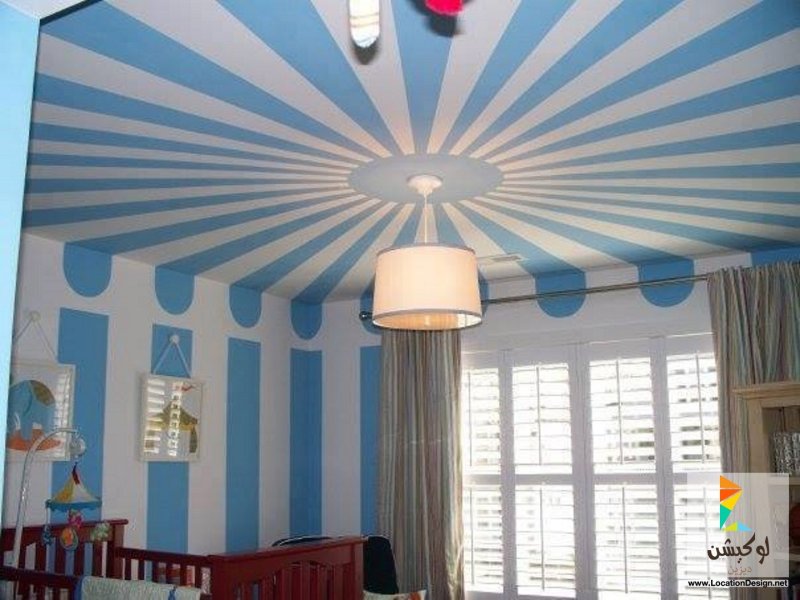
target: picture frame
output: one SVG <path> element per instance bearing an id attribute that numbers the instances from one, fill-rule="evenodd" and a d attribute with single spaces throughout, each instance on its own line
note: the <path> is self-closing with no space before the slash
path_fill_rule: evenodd
<path id="1" fill-rule="evenodd" d="M 13 462 L 23 462 L 28 451 L 36 440 L 57 428 L 71 428 L 73 420 L 75 374 L 75 366 L 49 361 L 13 358 L 11 362 L 6 436 L 5 443 L 7 460 Z M 33 458 L 37 461 L 62 461 L 67 459 L 68 434 L 58 434 L 43 443 L 37 450 Z"/>
<path id="2" fill-rule="evenodd" d="M 139 449 L 141 460 L 148 462 L 191 462 L 199 460 L 202 447 L 202 407 L 204 392 L 204 382 L 187 377 L 174 377 L 150 373 L 142 375 L 140 380 L 141 426 Z"/>

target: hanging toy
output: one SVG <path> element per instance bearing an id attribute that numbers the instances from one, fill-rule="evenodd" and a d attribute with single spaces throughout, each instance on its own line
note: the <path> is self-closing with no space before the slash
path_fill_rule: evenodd
<path id="1" fill-rule="evenodd" d="M 463 0 L 426 0 L 426 6 L 435 13 L 447 16 L 456 16 L 463 8 Z"/>
<path id="2" fill-rule="evenodd" d="M 49 524 L 45 524 L 43 528 L 40 543 L 45 546 L 51 545 L 55 540 L 55 536 L 53 535 Z"/>
<path id="3" fill-rule="evenodd" d="M 76 550 L 79 542 L 79 531 L 83 523 L 83 519 L 80 511 L 71 508 L 68 512 L 68 526 L 63 529 L 60 535 L 60 542 L 63 548 L 68 551 Z"/>
<path id="4" fill-rule="evenodd" d="M 50 499 L 45 504 L 48 509 L 67 513 L 67 527 L 64 528 L 59 536 L 60 543 L 65 550 L 70 551 L 76 549 L 80 541 L 79 532 L 83 524 L 83 518 L 80 511 L 86 509 L 97 508 L 101 506 L 101 499 L 96 497 L 83 485 L 77 470 L 77 462 L 72 469 L 70 476 L 60 490 Z M 53 535 L 46 526 L 47 535 L 52 542 Z M 45 532 L 43 532 L 43 543 L 45 543 Z"/>
<path id="5" fill-rule="evenodd" d="M 89 538 L 91 542 L 98 542 L 107 541 L 110 537 L 110 532 L 111 530 L 109 522 L 103 521 L 97 523 L 95 527 L 92 530 Z"/>

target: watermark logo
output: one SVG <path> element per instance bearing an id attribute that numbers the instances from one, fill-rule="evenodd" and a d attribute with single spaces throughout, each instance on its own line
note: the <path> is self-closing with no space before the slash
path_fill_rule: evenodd
<path id="1" fill-rule="evenodd" d="M 677 523 L 677 546 L 680 578 L 684 585 L 694 587 L 704 581 L 724 585 L 718 582 L 730 580 L 782 579 L 788 577 L 788 513 L 789 509 L 788 476 L 765 473 L 687 473 L 685 480 L 679 480 L 676 489 L 676 512 L 682 517 Z"/>
<path id="2" fill-rule="evenodd" d="M 743 491 L 742 487 L 731 481 L 724 476 L 720 476 L 720 512 L 719 527 L 725 531 L 744 531 L 749 532 L 753 529 L 739 522 L 734 522 L 726 526 L 725 524 L 729 518 L 742 495 Z"/>

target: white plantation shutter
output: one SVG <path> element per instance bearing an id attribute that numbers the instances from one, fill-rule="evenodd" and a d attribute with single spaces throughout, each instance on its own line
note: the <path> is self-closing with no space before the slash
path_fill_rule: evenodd
<path id="1" fill-rule="evenodd" d="M 479 368 L 462 371 L 462 450 L 464 475 L 463 508 L 465 572 L 465 584 L 472 589 L 502 590 L 503 581 L 502 526 L 502 510 L 500 484 L 501 454 L 500 443 L 500 403 L 499 370 L 495 368 Z"/>
<path id="2" fill-rule="evenodd" d="M 590 368 L 591 404 L 594 462 L 596 472 L 610 473 L 614 472 L 655 471 L 655 434 L 650 359 L 640 358 L 599 361 L 592 361 Z"/>
<path id="3" fill-rule="evenodd" d="M 501 590 L 503 584 L 502 515 L 500 486 L 469 485 L 464 487 L 463 511 L 464 531 L 465 581 L 468 587 L 475 589 Z"/>
<path id="4" fill-rule="evenodd" d="M 688 588 L 686 582 L 690 580 L 727 579 L 727 561 L 704 561 L 700 563 L 695 559 L 690 559 L 685 549 L 708 548 L 710 544 L 707 535 L 707 523 L 718 518 L 719 512 L 719 489 L 715 487 L 693 486 L 678 483 L 674 490 L 674 515 L 676 546 L 676 561 L 679 595 L 680 599 L 698 598 L 729 599 L 729 592 L 724 589 L 714 589 Z"/>
<path id="5" fill-rule="evenodd" d="M 680 472 L 703 470 L 720 470 L 719 422 L 716 371 L 713 353 L 696 354 L 674 355 L 667 358 L 672 455 L 673 471 Z"/>
<path id="6" fill-rule="evenodd" d="M 565 363 L 516 364 L 511 370 L 512 383 L 514 443 L 516 584 L 519 593 L 567 597 L 575 597 L 575 575 L 574 496 L 572 485 L 563 485 L 563 476 L 572 474 L 572 462 L 569 366 Z"/>
<path id="7" fill-rule="evenodd" d="M 685 473 L 720 471 L 719 424 L 715 365 L 708 334 L 638 340 L 485 353 L 466 360 L 463 387 L 465 568 L 469 598 L 555 598 L 568 597 L 630 600 L 663 598 L 726 598 L 725 591 L 688 588 L 687 580 L 727 576 L 713 564 L 697 564 L 685 548 L 705 545 L 703 524 L 718 513 L 717 491 L 687 486 Z"/>
<path id="8" fill-rule="evenodd" d="M 595 531 L 599 598 L 612 598 L 661 597 L 658 516 L 658 506 L 655 485 L 623 484 L 595 485 Z"/>
<path id="9" fill-rule="evenodd" d="M 548 472 L 569 473 L 572 469 L 569 373 L 567 364 L 555 364 L 514 366 L 513 374 L 514 432 L 516 473 L 539 473 Z"/>
<path id="10" fill-rule="evenodd" d="M 721 472 L 719 437 L 719 424 L 716 369 L 713 353 L 681 353 L 667 356 L 667 370 L 672 468 L 675 474 L 702 471 L 717 473 Z M 687 580 L 727 579 L 727 564 L 723 561 L 706 561 L 702 563 L 689 559 L 687 549 L 708 548 L 707 523 L 719 517 L 719 490 L 715 487 L 692 486 L 676 482 L 673 499 L 677 579 L 680 599 L 701 598 L 729 598 L 726 590 L 690 588 L 686 585 Z"/>
<path id="11" fill-rule="evenodd" d="M 574 500 L 572 486 L 547 485 L 521 485 L 516 487 L 516 526 L 517 582 L 521 594 L 543 594 L 573 597 L 575 588 Z"/>
<path id="12" fill-rule="evenodd" d="M 650 475 L 656 471 L 655 438 L 656 440 L 651 362 L 649 356 L 592 361 L 589 366 L 593 460 L 596 484 L 594 490 L 595 530 L 595 554 L 597 558 L 597 586 L 600 598 L 657 598 L 661 596 L 661 571 L 657 488 Z M 605 483 L 605 475 L 625 473 L 628 480 L 621 483 Z M 648 483 L 639 483 L 643 476 Z"/>
<path id="13" fill-rule="evenodd" d="M 483 473 L 500 473 L 500 440 L 499 373 L 497 368 L 467 370 L 462 373 L 462 446 L 465 471 L 470 474 Z"/>

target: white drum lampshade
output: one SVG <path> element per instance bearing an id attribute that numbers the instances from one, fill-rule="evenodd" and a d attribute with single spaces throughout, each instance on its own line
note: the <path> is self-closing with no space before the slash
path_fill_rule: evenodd
<path id="1" fill-rule="evenodd" d="M 412 330 L 444 330 L 465 328 L 479 324 L 482 318 L 478 281 L 477 259 L 473 250 L 463 247 L 440 244 L 416 244 L 386 249 L 379 254 L 377 259 L 373 310 L 373 323 L 381 328 Z"/>

